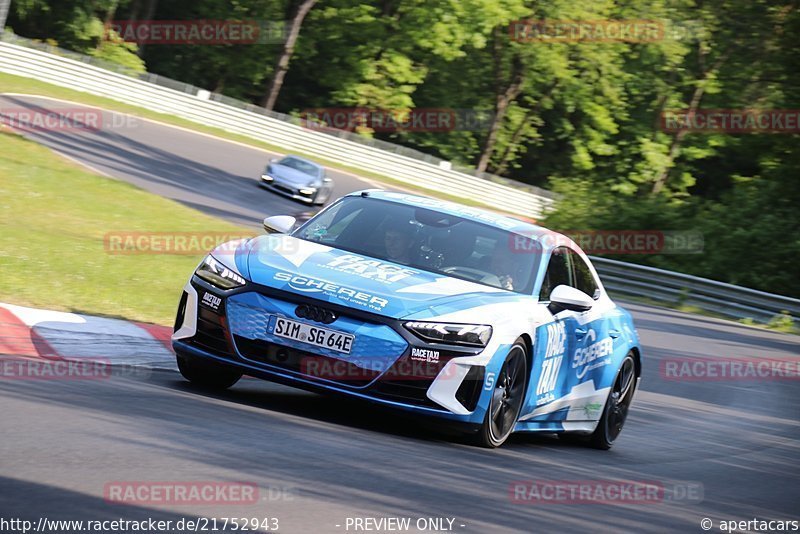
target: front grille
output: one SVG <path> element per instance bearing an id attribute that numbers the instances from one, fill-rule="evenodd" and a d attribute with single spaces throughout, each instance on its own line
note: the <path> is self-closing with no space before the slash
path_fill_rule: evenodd
<path id="1" fill-rule="evenodd" d="M 296 194 L 295 190 L 279 184 L 275 183 L 273 183 L 273 187 L 285 193 L 292 195 Z"/>
<path id="2" fill-rule="evenodd" d="M 356 310 L 341 310 L 340 306 L 323 303 L 304 302 L 293 295 L 273 296 L 266 292 L 240 292 L 226 299 L 228 323 L 236 346 L 243 356 L 258 360 L 270 345 L 289 348 L 311 357 L 329 358 L 331 363 L 346 361 L 352 362 L 361 373 L 359 380 L 375 377 L 394 363 L 406 350 L 408 343 L 391 325 L 378 321 L 373 321 L 374 317 Z M 296 317 L 299 309 L 313 307 L 327 310 L 339 316 L 330 324 L 329 329 L 357 336 L 349 354 L 345 355 L 330 347 L 317 347 L 311 344 L 274 335 L 275 317 L 282 317 L 315 326 L 313 319 Z M 347 380 L 354 379 L 351 371 L 346 371 Z"/>
<path id="3" fill-rule="evenodd" d="M 277 367 L 297 373 L 311 379 L 332 381 L 344 385 L 352 387 L 362 387 L 370 383 L 380 374 L 376 371 L 363 368 L 347 361 L 299 350 L 286 346 L 276 344 L 261 340 L 254 340 L 241 336 L 235 335 L 234 339 L 236 346 L 243 357 L 253 361 Z"/>

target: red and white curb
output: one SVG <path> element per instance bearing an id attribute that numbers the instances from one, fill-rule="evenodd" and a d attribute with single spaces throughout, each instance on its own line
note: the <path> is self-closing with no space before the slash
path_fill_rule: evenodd
<path id="1" fill-rule="evenodd" d="M 77 361 L 84 360 L 102 360 L 111 364 L 154 369 L 176 369 L 175 359 L 171 347 L 170 337 L 173 328 L 157 325 L 65 312 L 44 310 L 0 303 L 0 355 Z"/>

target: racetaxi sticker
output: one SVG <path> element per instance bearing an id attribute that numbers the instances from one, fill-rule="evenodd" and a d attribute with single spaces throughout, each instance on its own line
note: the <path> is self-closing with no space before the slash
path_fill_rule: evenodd
<path id="1" fill-rule="evenodd" d="M 572 363 L 572 368 L 577 369 L 577 378 L 581 379 L 591 370 L 611 363 L 611 356 L 613 352 L 613 341 L 611 337 L 606 337 L 598 341 L 594 342 L 597 336 L 594 330 L 590 329 L 586 336 L 588 345 L 584 348 L 578 347 L 575 352 Z"/>
<path id="2" fill-rule="evenodd" d="M 440 354 L 439 351 L 427 349 L 412 347 L 410 356 L 411 360 L 427 362 L 432 363 L 438 363 Z"/>
<path id="3" fill-rule="evenodd" d="M 537 399 L 536 404 L 538 406 L 553 401 L 555 398 L 553 394 L 557 381 L 564 353 L 566 349 L 566 337 L 565 326 L 563 322 L 557 322 L 547 325 L 547 344 L 545 352 L 544 359 L 536 390 Z"/>
<path id="4" fill-rule="evenodd" d="M 345 273 L 351 273 L 370 280 L 382 283 L 389 284 L 393 283 L 414 275 L 419 274 L 419 272 L 411 269 L 405 268 L 392 264 L 370 259 L 355 255 L 343 255 L 324 265 L 322 267 Z"/>
<path id="5" fill-rule="evenodd" d="M 342 286 L 325 281 L 284 272 L 279 272 L 274 274 L 274 279 L 283 282 L 287 282 L 290 287 L 300 292 L 318 293 L 344 301 L 368 307 L 377 310 L 381 310 L 388 304 L 388 300 L 362 291 Z"/>

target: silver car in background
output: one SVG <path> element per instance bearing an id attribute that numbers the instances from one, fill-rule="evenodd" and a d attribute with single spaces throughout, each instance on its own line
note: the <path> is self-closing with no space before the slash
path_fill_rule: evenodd
<path id="1" fill-rule="evenodd" d="M 317 205 L 323 205 L 331 196 L 334 182 L 326 176 L 325 170 L 321 165 L 300 157 L 291 154 L 279 160 L 271 160 L 261 177 L 261 185 L 279 193 L 308 204 Z"/>

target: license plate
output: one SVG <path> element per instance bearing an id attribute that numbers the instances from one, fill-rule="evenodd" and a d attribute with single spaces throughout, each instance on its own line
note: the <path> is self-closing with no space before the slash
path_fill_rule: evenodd
<path id="1" fill-rule="evenodd" d="M 288 339 L 298 341 L 318 347 L 326 348 L 344 354 L 350 354 L 354 339 L 353 335 L 300 322 L 280 317 L 276 317 L 272 333 L 277 336 Z"/>

